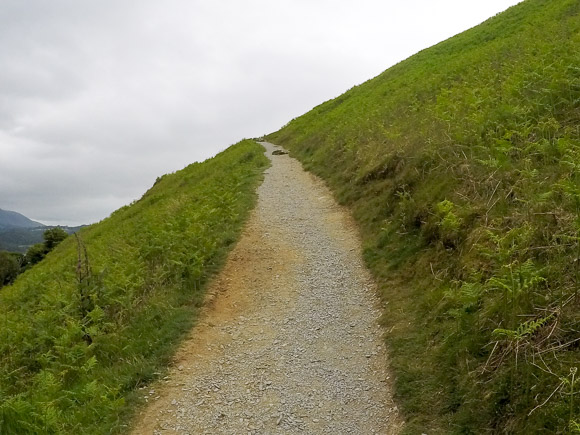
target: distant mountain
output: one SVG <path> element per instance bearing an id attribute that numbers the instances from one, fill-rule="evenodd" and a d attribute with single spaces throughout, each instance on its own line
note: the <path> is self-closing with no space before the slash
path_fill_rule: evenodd
<path id="1" fill-rule="evenodd" d="M 0 209 L 0 251 L 4 251 L 25 253 L 29 247 L 43 241 L 43 232 L 56 226 L 48 226 L 32 220 L 17 212 Z M 73 234 L 85 225 L 75 227 L 59 226 L 69 234 Z"/>
<path id="2" fill-rule="evenodd" d="M 12 228 L 28 228 L 43 227 L 44 225 L 38 222 L 34 221 L 19 213 L 11 211 L 0 209 L 0 230 Z"/>

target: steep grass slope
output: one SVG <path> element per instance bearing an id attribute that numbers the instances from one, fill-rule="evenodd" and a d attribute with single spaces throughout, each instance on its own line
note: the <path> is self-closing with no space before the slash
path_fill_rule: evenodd
<path id="1" fill-rule="evenodd" d="M 243 141 L 204 163 L 195 163 L 180 171 L 161 177 L 139 201 L 118 210 L 102 222 L 81 230 L 79 240 L 71 236 L 63 242 L 43 261 L 0 292 L 0 434 L 48 433 L 98 433 L 125 432 L 129 409 L 127 399 L 134 405 L 138 399 L 135 391 L 162 372 L 179 338 L 192 326 L 202 300 L 206 281 L 216 271 L 239 234 L 241 226 L 254 203 L 256 187 L 268 162 L 261 146 L 251 141 Z"/>
<path id="2" fill-rule="evenodd" d="M 397 381 L 397 393 L 409 421 L 408 433 L 559 433 L 578 429 L 580 406 L 576 369 L 580 362 L 580 71 L 580 3 L 576 0 L 527 0 L 477 27 L 411 57 L 365 83 L 295 119 L 267 139 L 290 149 L 311 170 L 326 179 L 340 201 L 351 206 L 364 238 L 366 261 L 381 284 L 385 307 L 384 319 Z"/>

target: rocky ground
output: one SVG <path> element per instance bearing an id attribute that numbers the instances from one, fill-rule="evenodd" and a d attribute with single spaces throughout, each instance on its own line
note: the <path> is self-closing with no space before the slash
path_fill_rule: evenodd
<path id="1" fill-rule="evenodd" d="M 176 361 L 167 379 L 142 392 L 150 404 L 137 418 L 133 434 L 284 434 L 295 433 L 318 434 L 395 434 L 400 432 L 402 420 L 391 397 L 391 379 L 386 368 L 387 357 L 377 321 L 380 311 L 373 284 L 362 262 L 359 242 L 355 228 L 346 211 L 337 205 L 322 182 L 303 170 L 298 162 L 286 155 L 271 155 L 277 147 L 264 143 L 272 163 L 259 190 L 259 201 L 240 241 L 232 252 L 224 270 L 211 286 L 205 311 L 200 321 L 176 356 Z"/>

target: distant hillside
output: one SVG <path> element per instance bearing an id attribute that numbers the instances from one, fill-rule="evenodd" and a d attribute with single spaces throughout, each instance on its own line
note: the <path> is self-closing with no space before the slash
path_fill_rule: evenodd
<path id="1" fill-rule="evenodd" d="M 527 0 L 477 27 L 423 51 L 365 83 L 295 119 L 267 139 L 288 148 L 305 166 L 324 178 L 341 202 L 351 207 L 363 235 L 366 261 L 380 283 L 385 305 L 384 319 L 396 381 L 396 394 L 408 419 L 407 433 L 561 433 L 580 430 L 580 400 L 577 368 L 580 364 L 580 6 L 579 0 Z"/>
<path id="2" fill-rule="evenodd" d="M 31 228 L 44 226 L 43 224 L 31 220 L 25 216 L 17 212 L 0 209 L 0 230 L 10 228 Z"/>
<path id="3" fill-rule="evenodd" d="M 24 228 L 20 227 L 12 227 L 0 229 L 0 251 L 2 250 L 12 252 L 25 253 L 29 247 L 43 241 L 43 234 L 45 230 L 55 227 L 53 226 L 41 226 L 39 227 Z M 80 230 L 83 226 L 72 227 L 62 226 L 60 227 L 69 234 L 72 234 Z"/>
<path id="4" fill-rule="evenodd" d="M 255 191 L 268 161 L 261 146 L 251 141 L 244 141 L 202 163 L 195 163 L 178 172 L 160 177 L 141 199 L 114 212 L 109 218 L 81 230 L 78 237 L 67 237 L 39 263 L 18 277 L 14 283 L 0 290 L 0 434 L 93 434 L 126 433 L 128 420 L 143 396 L 139 389 L 158 377 L 167 367 L 174 349 L 194 323 L 203 299 L 207 281 L 219 270 L 228 252 L 237 239 L 256 198 Z"/>

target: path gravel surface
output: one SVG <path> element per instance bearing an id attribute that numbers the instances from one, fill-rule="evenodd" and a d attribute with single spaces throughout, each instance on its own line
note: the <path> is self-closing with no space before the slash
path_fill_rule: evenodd
<path id="1" fill-rule="evenodd" d="M 380 309 L 373 283 L 362 262 L 360 244 L 356 230 L 347 212 L 335 203 L 330 192 L 319 179 L 304 171 L 298 162 L 286 155 L 272 155 L 275 145 L 263 143 L 272 162 L 259 189 L 259 200 L 241 239 L 232 252 L 222 273 L 212 284 L 202 318 L 178 353 L 167 378 L 142 392 L 149 404 L 136 419 L 133 434 L 395 434 L 400 432 L 403 423 L 391 394 L 391 379 L 387 370 L 387 357 L 378 322 Z"/>

